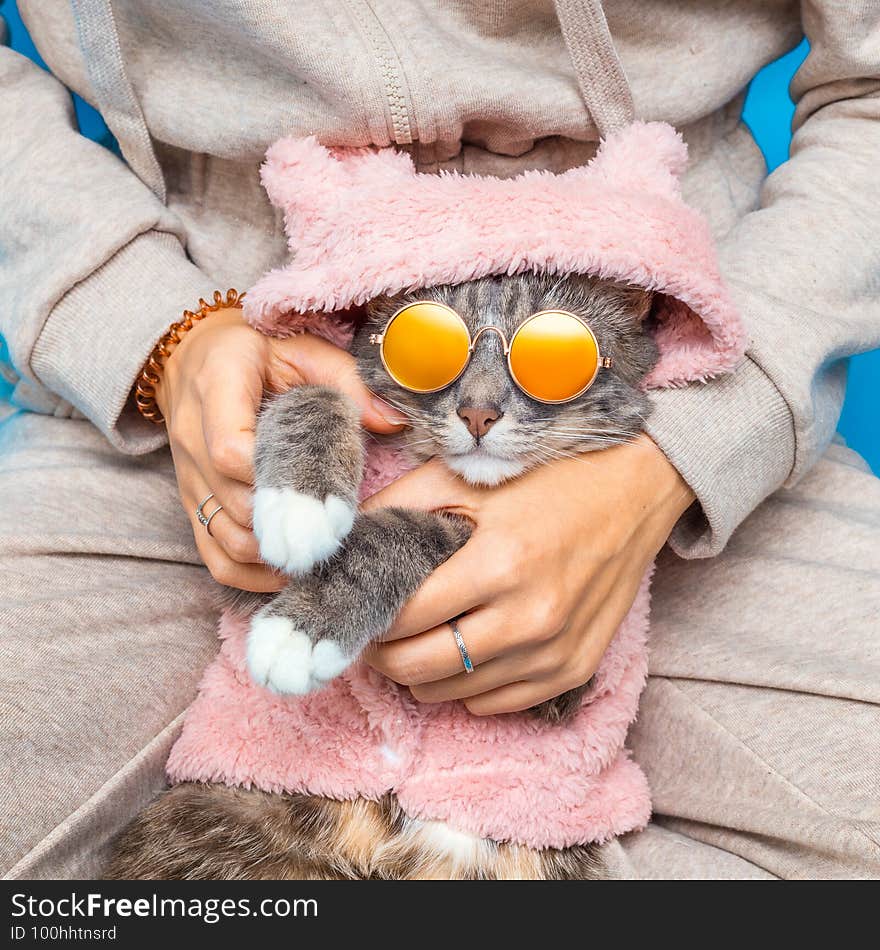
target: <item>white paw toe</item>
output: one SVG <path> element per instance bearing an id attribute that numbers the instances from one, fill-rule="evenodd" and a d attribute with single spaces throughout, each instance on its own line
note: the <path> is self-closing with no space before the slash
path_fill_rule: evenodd
<path id="1" fill-rule="evenodd" d="M 335 553 L 353 525 L 355 511 L 343 498 L 330 494 L 323 500 L 291 489 L 261 488 L 256 491 L 254 499 L 253 524 L 255 533 L 260 543 L 261 556 L 267 563 L 290 574 L 306 573 L 316 564 L 329 558 Z"/>
<path id="2" fill-rule="evenodd" d="M 337 644 L 330 640 L 322 639 L 314 645 L 312 653 L 312 677 L 318 684 L 322 684 L 338 676 L 350 665 L 351 661 L 341 650 Z"/>
<path id="3" fill-rule="evenodd" d="M 307 634 L 297 629 L 288 619 L 281 617 L 262 617 L 258 614 L 252 621 L 247 646 L 247 661 L 249 670 L 254 681 L 280 694 L 302 695 L 310 691 L 312 643 Z"/>
<path id="4" fill-rule="evenodd" d="M 284 617 L 262 616 L 258 613 L 252 621 L 247 644 L 247 666 L 254 681 L 281 695 L 303 695 L 321 688 L 329 681 L 341 674 L 350 664 L 351 660 L 345 656 L 334 641 L 323 639 L 314 644 L 306 633 L 296 628 L 290 620 Z"/>

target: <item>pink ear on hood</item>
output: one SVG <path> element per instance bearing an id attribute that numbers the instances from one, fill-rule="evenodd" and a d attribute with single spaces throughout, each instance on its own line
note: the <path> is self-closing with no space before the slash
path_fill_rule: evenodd
<path id="1" fill-rule="evenodd" d="M 594 158 L 586 167 L 591 175 L 601 179 L 609 186 L 616 189 L 626 189 L 634 193 L 656 194 L 673 200 L 680 197 L 680 178 L 687 164 L 687 147 L 679 133 L 666 123 L 634 122 L 626 131 L 625 135 L 612 136 L 604 140 Z"/>
<path id="2" fill-rule="evenodd" d="M 267 151 L 265 161 L 261 168 L 261 180 L 273 205 L 283 209 L 286 216 L 294 213 L 311 218 L 317 213 L 323 212 L 347 186 L 348 176 L 345 165 L 332 156 L 329 150 L 320 145 L 314 136 L 303 138 L 288 137 L 275 142 Z"/>
<path id="3" fill-rule="evenodd" d="M 372 187 L 393 186 L 402 183 L 403 179 L 415 178 L 416 171 L 409 153 L 392 149 L 375 150 L 366 148 L 361 149 L 339 148 L 329 150 L 331 154 L 344 166 L 349 176 L 350 187 Z"/>
<path id="4" fill-rule="evenodd" d="M 291 250 L 295 251 L 293 235 L 337 218 L 344 220 L 346 201 L 350 192 L 368 187 L 393 187 L 396 179 L 415 176 L 415 169 L 408 154 L 391 149 L 377 151 L 367 148 L 327 148 L 319 144 L 314 135 L 305 138 L 289 137 L 279 140 L 267 150 L 266 159 L 261 168 L 261 180 L 273 205 L 283 209 Z"/>

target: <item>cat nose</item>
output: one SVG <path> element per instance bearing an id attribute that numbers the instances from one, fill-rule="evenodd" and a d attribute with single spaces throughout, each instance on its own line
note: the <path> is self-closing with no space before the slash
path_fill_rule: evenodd
<path id="1" fill-rule="evenodd" d="M 489 430 L 503 415 L 500 409 L 488 406 L 484 407 L 460 406 L 456 413 L 466 426 L 471 435 L 476 439 L 482 438 Z"/>

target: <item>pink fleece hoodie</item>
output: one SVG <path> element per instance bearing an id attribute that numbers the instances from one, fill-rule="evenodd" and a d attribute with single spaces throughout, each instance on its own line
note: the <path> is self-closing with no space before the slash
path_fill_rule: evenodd
<path id="1" fill-rule="evenodd" d="M 245 316 L 262 331 L 280 336 L 309 329 L 345 345 L 352 326 L 334 314 L 382 294 L 524 270 L 594 274 L 654 290 L 660 358 L 645 386 L 685 385 L 731 371 L 745 354 L 744 331 L 720 278 L 707 222 L 682 200 L 679 182 L 687 151 L 675 130 L 663 123 L 636 123 L 606 138 L 591 163 L 558 175 L 533 170 L 513 179 L 417 174 L 408 155 L 393 150 L 325 149 L 313 139 L 285 139 L 271 146 L 262 177 L 272 202 L 283 210 L 293 261 L 263 277 L 247 296 Z M 644 776 L 624 746 L 646 677 L 650 571 L 605 655 L 581 710 L 565 726 L 541 724 L 526 714 L 475 718 L 459 703 L 423 705 L 386 678 L 359 663 L 320 692 L 304 697 L 280 697 L 251 682 L 245 663 L 246 621 L 227 614 L 220 622 L 221 652 L 206 674 L 167 765 L 171 781 L 208 781 L 346 799 L 358 796 L 374 799 L 392 791 L 411 817 L 439 820 L 476 835 L 543 848 L 599 841 L 645 826 L 650 814 L 650 793 Z M 407 469 L 407 461 L 388 447 L 370 447 L 361 493 L 368 496 Z"/>

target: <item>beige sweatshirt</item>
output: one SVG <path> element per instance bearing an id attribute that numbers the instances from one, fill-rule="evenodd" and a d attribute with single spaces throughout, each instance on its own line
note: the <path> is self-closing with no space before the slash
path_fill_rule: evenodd
<path id="1" fill-rule="evenodd" d="M 121 451 L 138 454 L 159 448 L 165 433 L 140 420 L 131 405 L 131 387 L 154 342 L 183 309 L 214 288 L 243 287 L 285 258 L 284 230 L 259 185 L 258 165 L 267 145 L 284 133 L 316 133 L 325 144 L 397 145 L 411 150 L 420 168 L 512 174 L 528 166 L 562 169 L 590 158 L 598 135 L 581 97 L 551 0 L 152 0 L 20 0 L 19 8 L 54 78 L 11 51 L 0 49 L 0 322 L 18 379 L 13 398 L 21 407 L 57 415 L 85 414 Z M 692 152 L 685 195 L 708 215 L 720 244 L 722 268 L 752 333 L 749 358 L 733 378 L 658 394 L 649 432 L 696 491 L 699 502 L 677 525 L 671 543 L 683 556 L 710 556 L 763 498 L 808 469 L 832 437 L 845 389 L 845 356 L 880 344 L 880 3 L 875 0 L 688 0 L 606 0 L 606 16 L 641 119 L 664 119 L 681 128 Z M 791 88 L 797 104 L 792 158 L 768 179 L 758 150 L 739 118 L 745 86 L 758 69 L 796 44 L 805 32 L 812 47 Z M 78 134 L 67 86 L 101 109 L 128 163 Z"/>

